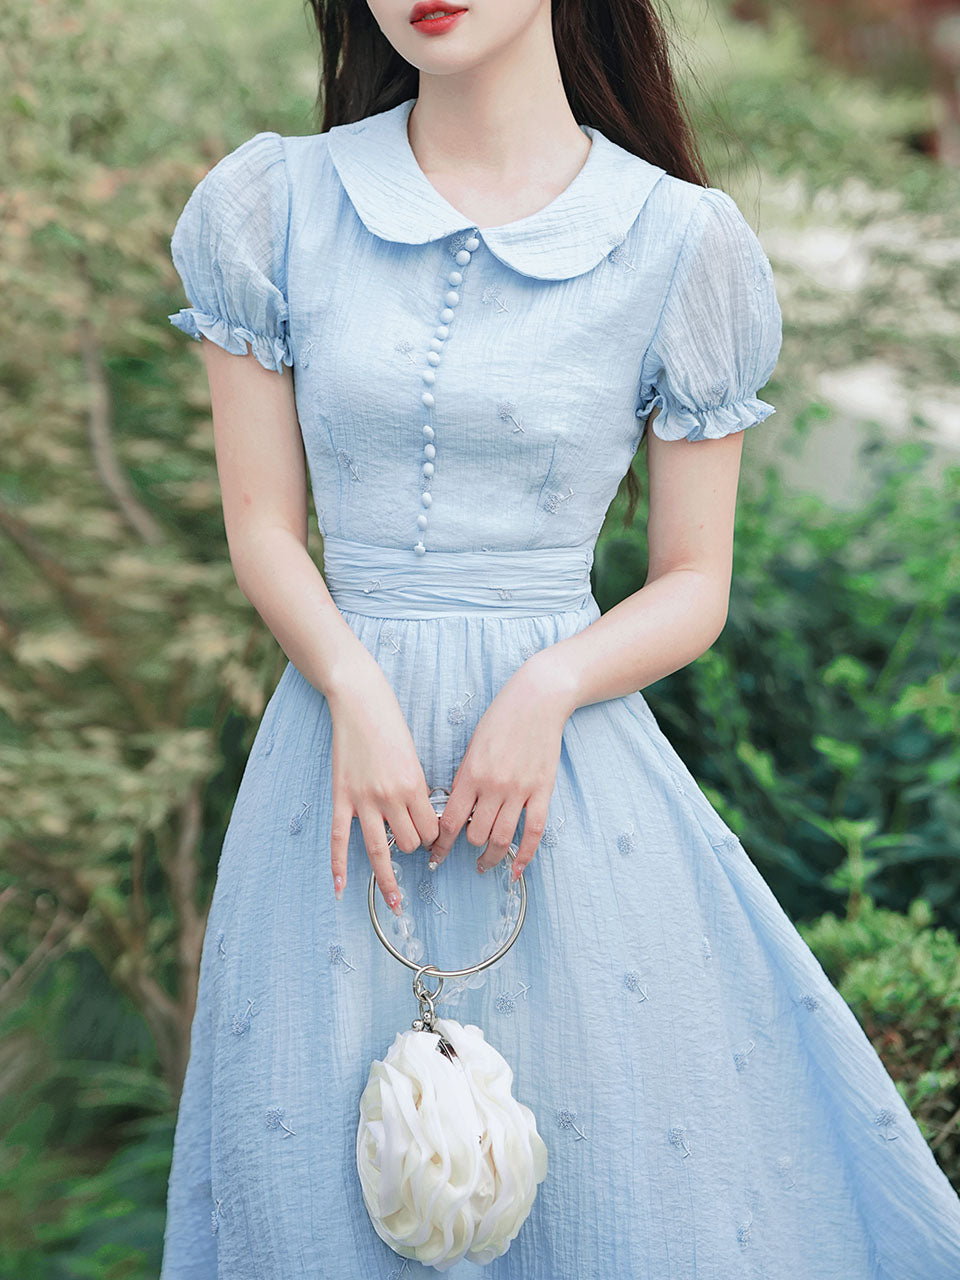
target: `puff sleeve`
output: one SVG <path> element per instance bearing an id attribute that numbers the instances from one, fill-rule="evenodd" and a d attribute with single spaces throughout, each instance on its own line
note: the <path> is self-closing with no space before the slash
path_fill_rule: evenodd
<path id="1" fill-rule="evenodd" d="M 643 359 L 637 416 L 643 418 L 660 406 L 652 425 L 655 435 L 666 440 L 716 439 L 757 424 L 775 412 L 775 407 L 757 396 L 777 365 L 782 342 L 782 319 L 769 262 L 757 238 L 733 198 L 719 188 L 706 187 L 690 217 L 654 336 Z"/>
<path id="2" fill-rule="evenodd" d="M 172 259 L 191 305 L 168 317 L 172 324 L 199 342 L 204 336 L 231 353 L 247 356 L 249 349 L 264 368 L 277 372 L 294 363 L 289 337 L 286 286 L 286 253 L 289 216 L 289 192 L 283 141 L 277 132 L 261 132 L 237 147 L 209 170 L 192 192 L 174 228 L 170 244 Z"/>

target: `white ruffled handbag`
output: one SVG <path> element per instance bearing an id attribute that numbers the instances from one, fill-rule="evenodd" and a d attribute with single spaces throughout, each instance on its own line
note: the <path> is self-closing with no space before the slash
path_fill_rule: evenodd
<path id="1" fill-rule="evenodd" d="M 485 1265 L 506 1252 L 531 1210 L 537 1191 L 547 1172 L 548 1155 L 532 1110 L 512 1096 L 513 1070 L 478 1026 L 436 1016 L 434 1005 L 445 979 L 471 975 L 497 962 L 516 941 L 526 915 L 526 888 L 521 874 L 519 913 L 511 936 L 488 958 L 463 970 L 443 971 L 407 958 L 390 943 L 376 915 L 375 874 L 371 874 L 368 897 L 371 920 L 380 940 L 397 960 L 416 971 L 412 986 L 421 1010 L 409 1030 L 399 1032 L 383 1060 L 375 1060 L 361 1097 L 356 1149 L 357 1165 L 365 1206 L 377 1233 L 397 1254 L 445 1272 L 463 1258 Z M 435 787 L 430 797 L 436 813 L 442 813 L 449 791 Z M 429 991 L 423 979 L 427 972 L 437 978 L 437 988 Z M 516 857 L 517 845 L 510 844 L 509 858 Z"/>

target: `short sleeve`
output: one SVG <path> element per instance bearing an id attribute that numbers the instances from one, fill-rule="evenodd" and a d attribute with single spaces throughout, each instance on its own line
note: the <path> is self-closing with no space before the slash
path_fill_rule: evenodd
<path id="1" fill-rule="evenodd" d="M 763 421 L 776 411 L 773 405 L 756 396 L 776 367 L 782 343 L 782 318 L 769 261 L 756 236 L 732 197 L 718 188 L 707 187 L 699 199 L 690 218 L 657 326 L 644 358 L 636 416 L 644 418 L 658 405 L 660 409 L 652 424 L 655 434 L 664 440 L 720 438 Z"/>
<path id="2" fill-rule="evenodd" d="M 247 140 L 213 166 L 193 190 L 175 226 L 170 243 L 172 259 L 191 305 L 168 317 L 172 324 L 199 342 L 204 336 L 231 353 L 247 356 L 249 349 L 266 369 L 278 372 L 294 362 L 289 338 L 286 266 L 289 195 L 283 140 L 278 133 L 262 132 Z"/>

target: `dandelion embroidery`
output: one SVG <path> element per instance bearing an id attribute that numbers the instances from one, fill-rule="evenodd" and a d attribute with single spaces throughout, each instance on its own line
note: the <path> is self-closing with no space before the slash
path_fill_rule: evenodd
<path id="1" fill-rule="evenodd" d="M 217 934 L 217 945 L 220 958 L 225 958 L 226 952 L 224 944 L 225 934 L 224 930 L 220 929 Z"/>
<path id="2" fill-rule="evenodd" d="M 689 1148 L 686 1142 L 686 1129 L 682 1126 L 674 1126 L 669 1131 L 669 1141 L 679 1149 L 683 1149 L 685 1159 L 689 1153 Z"/>
<path id="3" fill-rule="evenodd" d="M 526 661 L 538 651 L 535 647 L 525 643 L 520 649 L 521 660 Z"/>
<path id="4" fill-rule="evenodd" d="M 274 747 L 276 738 L 276 733 L 271 731 L 265 742 L 263 753 L 265 757 L 270 755 Z"/>
<path id="5" fill-rule="evenodd" d="M 541 845 L 547 848 L 555 848 L 559 842 L 559 834 L 565 822 L 565 817 L 562 817 L 555 825 L 547 823 L 541 836 Z"/>
<path id="6" fill-rule="evenodd" d="M 896 1118 L 893 1112 L 886 1108 L 881 1108 L 877 1113 L 874 1119 L 874 1123 L 880 1127 L 882 1136 L 885 1141 L 891 1141 L 897 1138 L 897 1134 L 888 1134 L 887 1130 L 896 1124 Z"/>
<path id="7" fill-rule="evenodd" d="M 467 240 L 471 238 L 471 232 L 458 232 L 452 238 L 449 247 L 450 252 L 455 255 L 465 248 Z"/>
<path id="8" fill-rule="evenodd" d="M 507 1015 L 513 1014 L 517 1006 L 517 1001 L 521 998 L 525 999 L 530 986 L 520 981 L 517 992 L 503 991 L 498 994 L 495 1001 L 495 1008 L 499 1013 Z"/>
<path id="9" fill-rule="evenodd" d="M 747 1065 L 747 1055 L 755 1050 L 755 1042 L 751 1039 L 749 1048 L 744 1052 L 738 1052 L 734 1053 L 733 1057 L 736 1068 L 738 1072 L 742 1072 Z"/>
<path id="10" fill-rule="evenodd" d="M 364 593 L 369 593 L 382 587 L 382 581 L 378 578 L 373 580 L 366 586 L 362 588 Z"/>
<path id="11" fill-rule="evenodd" d="M 745 1247 L 749 1243 L 752 1221 L 739 1224 L 737 1230 L 737 1239 L 741 1247 Z"/>
<path id="12" fill-rule="evenodd" d="M 484 289 L 481 298 L 481 303 L 486 304 L 492 302 L 496 303 L 496 309 L 497 313 L 503 313 L 509 310 L 498 287 L 491 285 Z"/>
<path id="13" fill-rule="evenodd" d="M 568 485 L 568 491 L 565 495 L 558 492 L 549 492 L 544 501 L 545 508 L 551 513 L 556 513 L 562 503 L 572 496 L 574 491 Z"/>
<path id="14" fill-rule="evenodd" d="M 403 355 L 412 363 L 416 363 L 413 353 L 414 349 L 414 345 L 408 338 L 401 338 L 395 345 L 394 349 L 397 354 Z"/>
<path id="15" fill-rule="evenodd" d="M 423 902 L 432 902 L 435 906 L 438 913 L 447 913 L 447 907 L 436 898 L 433 880 L 428 877 L 423 877 L 418 884 L 418 895 Z"/>
<path id="16" fill-rule="evenodd" d="M 284 1108 L 278 1106 L 268 1108 L 266 1112 L 266 1124 L 269 1129 L 283 1129 L 285 1132 L 284 1136 L 295 1136 L 295 1132 L 286 1125 L 283 1120 Z"/>
<path id="17" fill-rule="evenodd" d="M 211 1211 L 211 1234 L 218 1234 L 219 1222 L 223 1214 L 222 1199 L 217 1199 L 214 1207 Z"/>
<path id="18" fill-rule="evenodd" d="M 345 956 L 342 944 L 335 942 L 330 942 L 328 946 L 328 953 L 331 964 L 334 965 L 340 964 L 349 969 L 354 970 L 356 967 L 349 963 Z"/>
<path id="19" fill-rule="evenodd" d="M 232 1031 L 234 1035 L 242 1036 L 248 1031 L 251 1017 L 251 1010 L 255 1000 L 249 999 L 245 1010 L 241 1013 L 234 1016 L 232 1020 Z"/>
<path id="20" fill-rule="evenodd" d="M 586 1135 L 576 1124 L 577 1112 L 566 1108 L 557 1109 L 556 1115 L 557 1123 L 561 1129 L 573 1129 L 577 1134 L 580 1139 L 585 1139 Z"/>
<path id="21" fill-rule="evenodd" d="M 385 625 L 381 628 L 380 635 L 380 639 L 385 643 L 392 645 L 394 652 L 402 652 L 401 647 L 398 641 L 396 633 L 393 627 L 389 625 Z"/>
<path id="22" fill-rule="evenodd" d="M 623 983 L 627 990 L 634 993 L 640 992 L 642 1000 L 649 999 L 648 994 L 641 984 L 641 976 L 638 970 L 628 970 L 624 975 Z"/>
<path id="23" fill-rule="evenodd" d="M 310 339 L 301 348 L 297 362 L 301 368 L 309 368 L 313 353 L 316 348 L 317 344 L 314 339 Z"/>
<path id="24" fill-rule="evenodd" d="M 812 1011 L 820 1007 L 820 1001 L 816 996 L 810 993 L 806 993 L 800 997 L 800 1003 L 806 1008 Z"/>
<path id="25" fill-rule="evenodd" d="M 518 431 L 523 431 L 524 429 L 518 417 L 516 416 L 518 408 L 514 402 L 510 401 L 500 401 L 497 406 L 497 413 L 501 421 L 514 423 L 514 433 Z"/>
<path id="26" fill-rule="evenodd" d="M 350 454 L 343 448 L 339 448 L 336 455 L 339 462 L 343 465 L 349 467 L 353 479 L 359 481 L 361 480 L 358 470 Z"/>
<path id="27" fill-rule="evenodd" d="M 625 246 L 625 235 L 612 235 L 608 240 L 613 246 L 607 256 L 610 261 L 629 270 L 635 269 L 633 263 L 627 256 Z"/>
<path id="28" fill-rule="evenodd" d="M 711 943 L 709 939 L 706 935 L 702 935 L 701 940 L 701 952 L 704 959 L 710 959 L 712 955 Z"/>
<path id="29" fill-rule="evenodd" d="M 754 285 L 755 290 L 761 291 L 772 274 L 772 268 L 769 262 L 765 257 L 759 260 L 755 274 Z"/>
<path id="30" fill-rule="evenodd" d="M 509 588 L 505 586 L 499 586 L 494 588 L 501 599 L 508 600 L 513 598 L 513 591 Z"/>
<path id="31" fill-rule="evenodd" d="M 619 834 L 617 838 L 617 846 L 620 853 L 625 856 L 633 854 L 636 850 L 636 839 L 633 824 L 631 824 L 629 829 Z"/>
<path id="32" fill-rule="evenodd" d="M 464 699 L 453 704 L 448 711 L 448 720 L 451 725 L 460 725 L 464 723 L 466 719 L 466 707 L 474 696 L 472 693 L 467 695 Z"/>
<path id="33" fill-rule="evenodd" d="M 791 1156 L 787 1154 L 781 1154 L 776 1161 L 776 1168 L 778 1175 L 785 1180 L 789 1176 L 790 1180 L 786 1185 L 788 1189 L 796 1185 L 792 1171 L 793 1161 Z"/>
<path id="34" fill-rule="evenodd" d="M 311 806 L 312 802 L 303 801 L 300 812 L 292 816 L 288 825 L 288 829 L 291 834 L 297 834 L 303 829 L 303 819 L 307 811 Z"/>

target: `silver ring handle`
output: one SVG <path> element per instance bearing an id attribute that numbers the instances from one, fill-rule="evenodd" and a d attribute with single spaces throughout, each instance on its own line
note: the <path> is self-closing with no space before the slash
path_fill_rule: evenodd
<path id="1" fill-rule="evenodd" d="M 375 895 L 376 883 L 376 873 L 371 871 L 368 892 L 368 906 L 373 927 L 382 944 L 393 957 L 409 968 L 421 974 L 427 972 L 440 980 L 435 995 L 440 991 L 444 978 L 453 978 L 470 975 L 479 972 L 500 960 L 517 940 L 525 919 L 527 903 L 527 891 L 522 871 L 517 880 L 520 891 L 520 904 L 517 921 L 510 937 L 489 957 L 471 966 L 457 970 L 441 971 L 432 966 L 411 960 L 400 952 L 388 938 L 378 918 Z M 430 794 L 430 802 L 438 816 L 443 812 L 450 793 L 445 787 L 435 787 Z M 508 849 L 508 857 L 514 861 L 518 852 L 518 846 L 512 842 Z M 388 850 L 395 847 L 395 837 L 392 830 L 387 838 Z"/>

